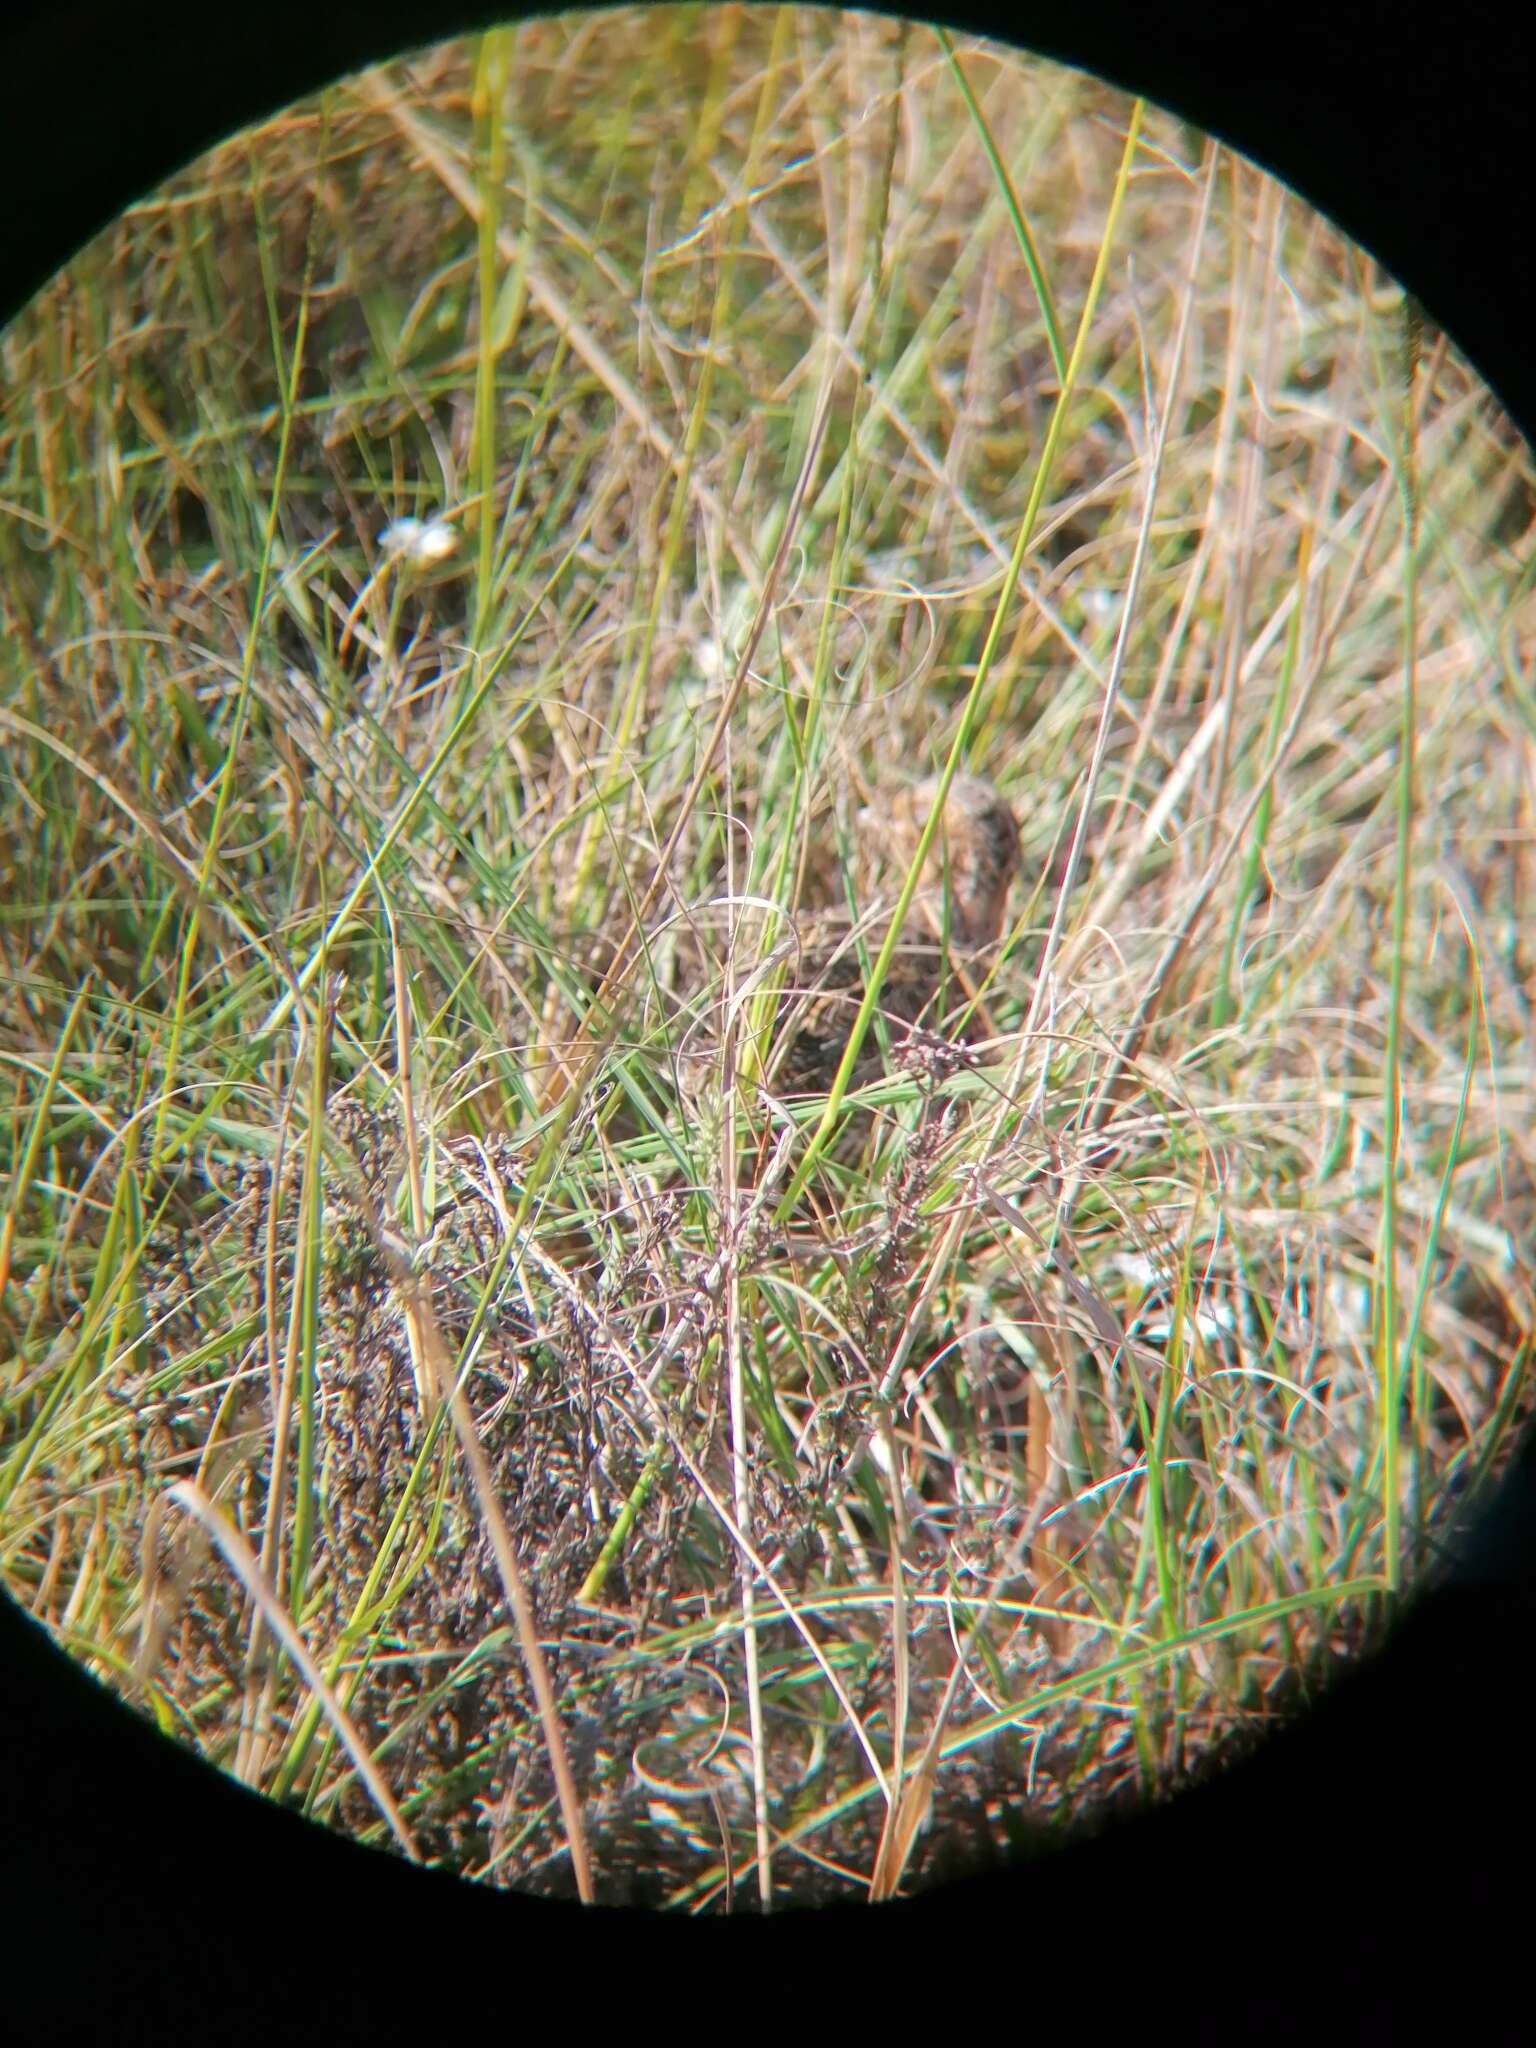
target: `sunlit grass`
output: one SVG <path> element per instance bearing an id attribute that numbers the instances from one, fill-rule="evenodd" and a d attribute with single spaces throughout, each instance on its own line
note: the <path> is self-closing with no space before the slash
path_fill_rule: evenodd
<path id="1" fill-rule="evenodd" d="M 539 21 L 368 75 L 233 142 L 127 213 L 6 333 L 0 442 L 6 1137 L 0 1244 L 0 1560 L 10 1589 L 106 1681 L 229 1770 L 321 1818 L 503 1882 L 569 1889 L 572 1837 L 589 1838 L 599 1893 L 740 1906 L 765 1841 L 780 1896 L 934 1876 L 968 1828 L 1022 1842 L 1176 1783 L 1229 1739 L 1303 1705 L 1332 1661 L 1375 1640 L 1529 1409 L 1531 1021 L 1531 463 L 1486 396 L 1362 256 L 1280 190 L 1171 121 L 1059 70 L 871 17 L 678 8 Z M 954 1073 L 903 1063 L 788 1099 L 772 1083 L 800 916 L 868 907 L 864 807 L 919 773 L 988 774 L 1018 814 L 1026 855 L 1005 944 L 970 1003 L 994 1035 Z M 878 997 L 932 836 L 869 924 L 859 1034 L 890 1047 Z M 267 1613 L 166 1495 L 179 1480 L 216 1505 L 264 1573 Z M 500 1521 L 533 1605 L 559 1718 L 541 1717 L 496 1543 Z M 296 1627 L 344 1720 L 274 1647 L 273 1616 Z M 399 1811 L 371 1800 L 349 1747 L 356 1723 Z M 569 1766 L 585 1815 L 560 1812 L 555 1758 Z"/>

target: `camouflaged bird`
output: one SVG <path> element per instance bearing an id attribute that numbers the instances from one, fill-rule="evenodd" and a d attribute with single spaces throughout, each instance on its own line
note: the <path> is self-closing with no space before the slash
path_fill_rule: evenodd
<path id="1" fill-rule="evenodd" d="M 893 1055 L 920 1040 L 931 1047 L 974 1037 L 984 956 L 1002 936 L 1008 891 L 1020 861 L 1020 834 L 1012 810 L 991 782 L 973 775 L 957 775 L 950 787 L 940 827 L 879 993 L 878 1008 Z M 825 915 L 800 925 L 768 1068 L 769 1088 L 785 1094 L 825 1093 L 833 1081 L 866 990 L 865 970 L 883 944 L 891 899 L 905 876 L 937 796 L 940 778 L 934 775 L 897 793 L 883 812 L 871 806 L 859 813 L 864 855 L 873 880 L 888 888 L 884 910 L 877 905 L 857 921 Z M 881 1035 L 872 1022 L 850 1076 L 854 1086 L 875 1077 L 883 1066 Z"/>

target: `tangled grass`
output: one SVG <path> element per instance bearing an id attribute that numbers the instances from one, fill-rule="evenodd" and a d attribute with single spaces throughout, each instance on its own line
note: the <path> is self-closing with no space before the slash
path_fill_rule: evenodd
<path id="1" fill-rule="evenodd" d="M 104 1681 L 242 1779 L 362 1835 L 503 1883 L 700 1908 L 911 1887 L 1163 1791 L 1305 1700 L 1333 1660 L 1368 1648 L 1510 1445 L 1531 1404 L 1533 762 L 1531 459 L 1462 364 L 1357 249 L 1249 166 L 1080 76 L 898 23 L 806 11 L 678 8 L 562 17 L 418 55 L 282 114 L 131 208 L 4 335 L 2 680 L 8 1193 L 0 1245 L 0 1556 L 9 1589 Z M 897 1048 L 879 1006 L 916 868 L 871 897 L 860 816 L 914 776 L 960 765 L 992 777 L 1019 817 L 1025 867 L 962 1054 L 945 1028 Z M 865 911 L 863 1030 L 882 1058 L 815 1095 L 774 1085 L 799 916 Z"/>

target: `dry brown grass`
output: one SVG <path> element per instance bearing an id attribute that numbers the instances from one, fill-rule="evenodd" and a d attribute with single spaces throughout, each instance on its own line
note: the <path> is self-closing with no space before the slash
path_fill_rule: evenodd
<path id="1" fill-rule="evenodd" d="M 1529 901 L 1536 761 L 1530 457 L 1438 336 L 1408 371 L 1401 297 L 1354 248 L 1258 174 L 1148 111 L 1068 402 L 1061 373 L 1098 264 L 1131 110 L 1091 81 L 976 47 L 959 54 L 1050 281 L 1048 318 L 953 66 L 932 34 L 864 17 L 729 10 L 558 18 L 381 71 L 228 146 L 131 211 L 4 335 L 4 963 L 17 998 L 0 1043 L 13 1091 L 0 1330 L 11 1354 L 0 1450 L 0 1554 L 10 1589 L 110 1684 L 245 1780 L 378 1841 L 391 1828 L 337 1730 L 357 1730 L 421 1853 L 502 1883 L 572 1889 L 571 1835 L 590 1851 L 597 1893 L 698 1907 L 913 1885 L 1148 1796 L 1303 1702 L 1331 1661 L 1373 1640 L 1528 1412 L 1533 1085 Z M 768 1086 L 803 913 L 865 908 L 877 956 L 890 896 L 869 904 L 859 816 L 952 756 L 996 780 L 1021 820 L 1024 873 L 979 996 L 992 1036 L 962 1059 L 890 1046 L 855 1078 L 853 1135 L 800 1170 L 824 1102 Z M 158 1498 L 190 1478 L 266 1574 L 261 1597 Z M 377 538 L 401 516 L 448 519 L 457 551 L 415 568 Z M 538 1625 L 557 1734 L 512 1617 L 504 1534 Z M 349 1719 L 324 1707 L 260 1616 L 296 1627 Z M 1016 593 L 1008 568 L 1050 450 Z M 564 1752 L 582 1812 L 561 1814 L 553 1758 Z"/>

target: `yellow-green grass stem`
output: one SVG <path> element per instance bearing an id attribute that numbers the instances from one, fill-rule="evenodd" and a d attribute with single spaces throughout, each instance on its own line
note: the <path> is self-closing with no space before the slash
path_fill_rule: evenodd
<path id="1" fill-rule="evenodd" d="M 822 1115 L 778 1206 L 776 1220 L 782 1222 L 800 1200 L 817 1162 L 835 1130 L 847 1090 L 932 846 L 939 833 L 950 787 L 968 750 L 1041 505 L 1045 496 L 1068 411 L 1085 356 L 1145 111 L 1139 99 L 1133 106 L 1116 183 L 1074 343 L 1051 416 L 1010 562 L 960 721 L 883 942 L 872 968 Z"/>
<path id="2" fill-rule="evenodd" d="M 190 993 L 192 967 L 246 729 L 259 646 L 264 627 L 285 489 L 299 383 L 302 374 L 322 208 L 317 194 L 311 208 L 294 335 L 282 387 L 278 441 L 248 629 L 245 635 L 234 711 L 181 952 L 161 1098 L 150 1149 L 151 1171 L 162 1165 L 165 1122 L 174 1086 Z M 272 324 L 274 356 L 281 362 L 281 338 L 277 321 L 277 281 L 271 267 L 271 249 L 264 230 L 257 238 Z M 322 175 L 328 150 L 329 114 L 323 116 L 316 174 Z M 259 229 L 264 229 L 259 184 L 253 177 L 252 191 Z"/>

